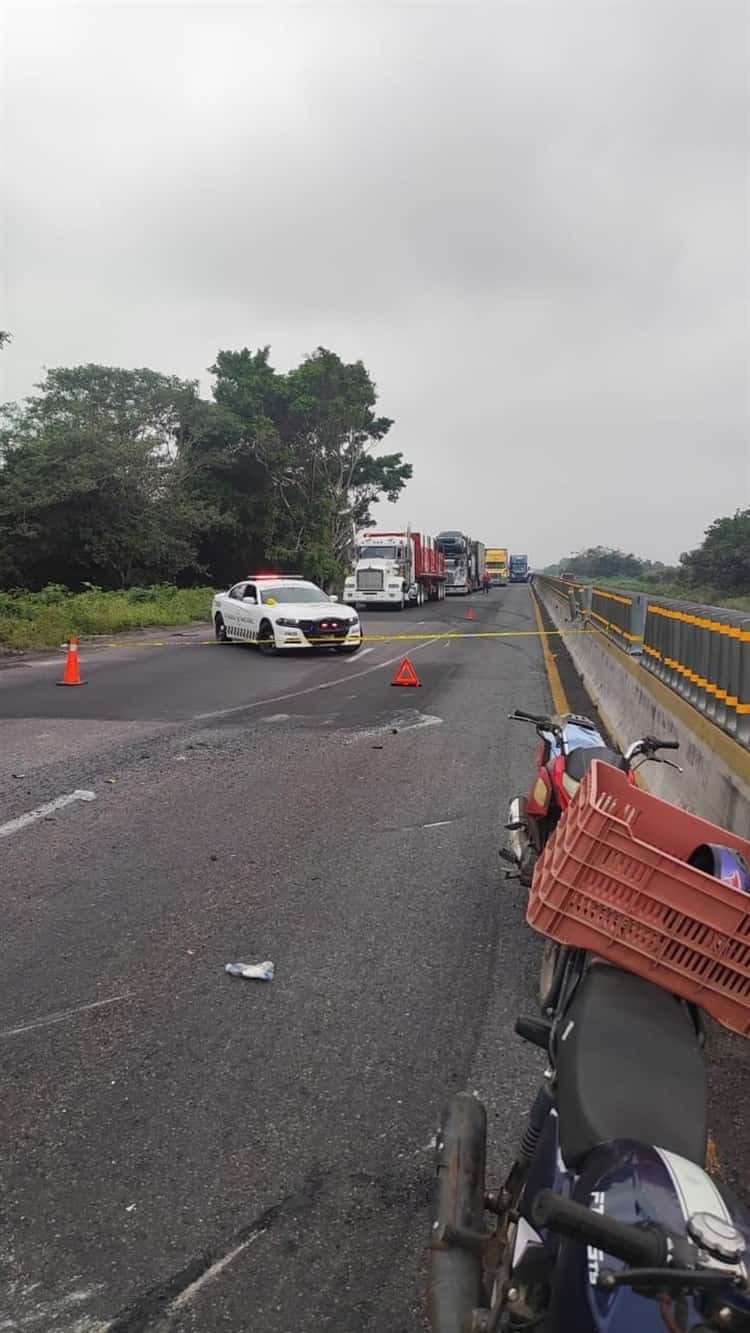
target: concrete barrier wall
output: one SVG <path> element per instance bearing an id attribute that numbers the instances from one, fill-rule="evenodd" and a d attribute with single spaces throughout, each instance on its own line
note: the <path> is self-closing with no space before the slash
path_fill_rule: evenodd
<path id="1" fill-rule="evenodd" d="M 641 772 L 649 791 L 750 839 L 750 753 L 667 686 L 644 669 L 640 662 L 592 627 L 590 634 L 572 634 L 564 642 L 581 678 L 617 745 L 623 747 L 645 733 L 679 740 L 681 750 L 673 757 L 685 770 L 682 775 L 663 765 L 649 764 Z M 580 617 L 572 623 L 570 598 L 546 582 L 535 581 L 534 589 L 558 629 L 583 626 Z"/>

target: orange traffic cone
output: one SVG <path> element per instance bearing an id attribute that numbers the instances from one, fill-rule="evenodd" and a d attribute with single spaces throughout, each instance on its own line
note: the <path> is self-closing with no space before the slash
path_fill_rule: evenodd
<path id="1" fill-rule="evenodd" d="M 474 621 L 474 615 L 473 608 L 470 606 L 467 611 L 466 618 L 467 621 Z"/>
<path id="2" fill-rule="evenodd" d="M 398 670 L 391 683 L 393 686 L 414 687 L 419 687 L 421 683 L 408 657 L 403 660 Z"/>
<path id="3" fill-rule="evenodd" d="M 60 686 L 80 686 L 88 683 L 81 679 L 78 652 L 77 638 L 73 637 L 69 641 L 63 679 L 56 683 Z"/>

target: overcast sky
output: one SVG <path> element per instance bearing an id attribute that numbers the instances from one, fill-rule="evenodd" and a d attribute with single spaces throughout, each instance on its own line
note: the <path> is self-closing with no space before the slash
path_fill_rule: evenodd
<path id="1" fill-rule="evenodd" d="M 397 421 L 386 443 L 414 464 L 414 479 L 397 507 L 382 506 L 378 519 L 425 529 L 462 528 L 488 544 L 507 544 L 541 565 L 589 543 L 612 544 L 668 561 L 699 541 L 707 522 L 750 501 L 749 6 L 746 0 L 551 0 L 547 3 L 363 4 L 106 4 L 15 5 L 5 10 L 3 93 L 4 287 L 0 323 L 15 339 L 0 356 L 3 399 L 25 396 L 47 366 L 93 362 L 154 368 L 199 380 L 206 394 L 216 349 L 271 344 L 273 364 L 285 370 L 320 344 L 365 363 L 379 386 L 381 410 Z"/>

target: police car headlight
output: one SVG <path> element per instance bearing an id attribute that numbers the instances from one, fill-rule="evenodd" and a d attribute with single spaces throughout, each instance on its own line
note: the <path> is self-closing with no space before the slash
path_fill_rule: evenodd
<path id="1" fill-rule="evenodd" d="M 298 619 L 283 617 L 277 617 L 276 624 L 282 627 L 298 627 L 299 623 Z"/>

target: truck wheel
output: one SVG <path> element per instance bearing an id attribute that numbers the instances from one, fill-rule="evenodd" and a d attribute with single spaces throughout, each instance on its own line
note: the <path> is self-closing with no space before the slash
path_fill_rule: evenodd
<path id="1" fill-rule="evenodd" d="M 402 592 L 400 603 L 396 608 L 396 611 L 403 612 L 405 608 L 405 598 Z"/>

